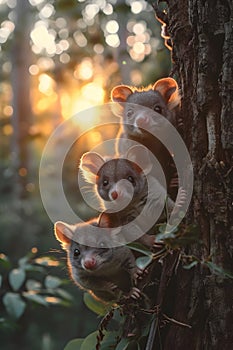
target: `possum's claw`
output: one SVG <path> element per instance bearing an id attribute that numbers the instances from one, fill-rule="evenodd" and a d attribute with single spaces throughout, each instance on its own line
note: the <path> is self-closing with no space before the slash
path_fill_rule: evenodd
<path id="1" fill-rule="evenodd" d="M 111 289 L 109 290 L 114 291 L 119 288 L 118 287 L 118 286 L 112 282 L 106 282 L 106 289 Z"/>
<path id="2" fill-rule="evenodd" d="M 129 293 L 129 297 L 135 300 L 136 300 L 140 298 L 141 298 L 142 295 L 140 290 L 138 288 L 134 287 L 133 287 Z"/>
<path id="3" fill-rule="evenodd" d="M 176 202 L 176 206 L 178 207 L 182 207 L 185 202 L 187 198 L 187 194 L 186 190 L 183 189 L 183 187 L 180 187 L 178 191 Z"/>
<path id="4" fill-rule="evenodd" d="M 146 274 L 148 274 L 148 270 L 146 269 L 141 269 L 138 267 L 135 272 L 134 275 L 134 279 L 137 283 L 137 280 L 141 280 L 144 276 Z"/>
<path id="5" fill-rule="evenodd" d="M 176 174 L 171 180 L 169 186 L 169 188 L 174 188 L 178 187 L 179 183 L 178 175 Z"/>

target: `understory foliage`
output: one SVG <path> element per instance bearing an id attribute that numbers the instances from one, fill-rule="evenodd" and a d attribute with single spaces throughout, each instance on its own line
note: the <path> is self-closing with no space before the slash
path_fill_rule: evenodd
<path id="1" fill-rule="evenodd" d="M 36 257 L 37 249 L 33 248 L 31 252 L 18 260 L 16 267 L 9 257 L 4 254 L 0 254 L 0 268 L 1 296 L 4 309 L 0 322 L 0 327 L 7 327 L 17 322 L 30 306 L 31 302 L 46 307 L 57 304 L 58 305 L 69 306 L 73 299 L 70 293 L 69 293 L 62 287 L 67 284 L 67 280 L 62 279 L 49 272 L 50 268 L 59 266 L 59 262 L 50 256 Z"/>

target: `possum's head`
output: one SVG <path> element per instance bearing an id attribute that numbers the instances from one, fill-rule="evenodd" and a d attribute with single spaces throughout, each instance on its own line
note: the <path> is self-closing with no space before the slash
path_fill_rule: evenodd
<path id="1" fill-rule="evenodd" d="M 75 276 L 76 270 L 80 271 L 95 272 L 101 269 L 103 264 L 110 260 L 113 253 L 113 249 L 111 245 L 111 240 L 110 235 L 106 234 L 102 234 L 97 231 L 97 222 L 89 222 L 72 225 L 61 221 L 57 221 L 54 226 L 56 239 L 60 242 L 63 248 L 67 251 L 68 257 L 68 264 L 71 270 L 72 275 L 75 281 Z"/>
<path id="2" fill-rule="evenodd" d="M 115 201 L 118 203 L 125 200 L 132 199 L 142 192 L 147 186 L 146 176 L 151 170 L 152 166 L 148 150 L 145 147 L 137 145 L 130 148 L 124 157 L 125 158 L 115 158 L 108 160 L 106 160 L 96 153 L 92 152 L 85 153 L 82 157 L 80 167 L 86 180 L 91 182 L 96 185 L 96 188 L 99 196 L 106 201 Z"/>
<path id="3" fill-rule="evenodd" d="M 153 128 L 156 124 L 158 117 L 156 118 L 157 113 L 163 116 L 173 124 L 175 124 L 175 117 L 173 111 L 180 103 L 180 99 L 177 82 L 171 78 L 164 78 L 157 81 L 154 85 L 144 89 L 137 89 L 124 85 L 117 86 L 112 90 L 111 97 L 113 102 L 118 102 L 122 109 L 123 109 L 122 114 L 125 125 L 125 127 L 129 133 L 142 133 L 142 129 L 148 129 Z"/>

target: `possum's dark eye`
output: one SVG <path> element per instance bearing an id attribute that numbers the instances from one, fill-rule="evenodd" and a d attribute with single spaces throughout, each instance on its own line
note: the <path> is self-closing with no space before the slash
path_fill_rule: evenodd
<path id="1" fill-rule="evenodd" d="M 132 176 L 128 176 L 128 178 L 127 178 L 129 182 L 131 182 L 135 187 L 135 181 L 133 177 Z"/>
<path id="2" fill-rule="evenodd" d="M 160 114 L 162 114 L 162 109 L 159 105 L 155 105 L 154 107 L 154 111 L 155 111 Z"/>
<path id="3" fill-rule="evenodd" d="M 106 179 L 104 180 L 103 181 L 103 186 L 107 186 L 109 183 L 110 182 Z"/>
<path id="4" fill-rule="evenodd" d="M 129 109 L 131 110 L 128 110 L 126 114 L 128 118 L 132 117 L 134 113 L 133 110 Z"/>
<path id="5" fill-rule="evenodd" d="M 80 255 L 80 251 L 77 247 L 76 250 L 75 248 L 73 253 L 74 257 L 78 257 Z"/>

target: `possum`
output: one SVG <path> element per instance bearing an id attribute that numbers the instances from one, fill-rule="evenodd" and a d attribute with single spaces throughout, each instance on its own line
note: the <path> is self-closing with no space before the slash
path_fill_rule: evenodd
<path id="1" fill-rule="evenodd" d="M 71 225 L 61 221 L 55 222 L 55 236 L 62 246 L 67 252 L 67 263 L 72 278 L 77 285 L 88 292 L 97 299 L 103 302 L 119 302 L 122 296 L 127 296 L 135 298 L 140 298 L 140 292 L 135 286 L 135 281 L 142 272 L 136 265 L 135 257 L 130 249 L 126 245 L 114 246 L 114 232 L 110 228 L 107 233 L 98 231 L 99 226 L 99 217 L 84 223 L 79 223 L 75 225 Z"/>
<path id="2" fill-rule="evenodd" d="M 95 192 L 99 199 L 104 201 L 105 209 L 109 216 L 109 220 L 113 223 L 113 227 L 125 225 L 135 219 L 142 232 L 147 233 L 154 226 L 157 221 L 166 221 L 166 215 L 171 213 L 175 208 L 175 204 L 173 200 L 168 197 L 165 189 L 156 178 L 150 174 L 152 167 L 149 151 L 143 146 L 137 145 L 130 148 L 123 158 L 118 157 L 110 159 L 105 159 L 97 153 L 93 152 L 87 152 L 81 157 L 80 168 L 85 180 L 93 184 Z M 165 203 L 168 210 L 168 213 L 165 212 Z"/>
<path id="3" fill-rule="evenodd" d="M 176 112 L 180 102 L 180 97 L 177 82 L 171 78 L 164 78 L 157 81 L 154 85 L 147 88 L 138 89 L 123 85 L 116 86 L 111 93 L 111 98 L 113 102 L 117 102 L 120 108 L 120 113 L 122 120 L 120 129 L 118 134 L 117 151 L 120 154 L 124 154 L 131 144 L 130 140 L 138 142 L 148 148 L 158 160 L 161 165 L 165 175 L 167 183 L 168 192 L 174 201 L 178 190 L 178 185 L 176 168 L 171 154 L 174 150 L 169 151 L 155 135 L 163 134 L 167 140 L 169 136 L 164 120 L 161 116 L 165 117 L 178 131 L 181 124 L 177 117 Z"/>

